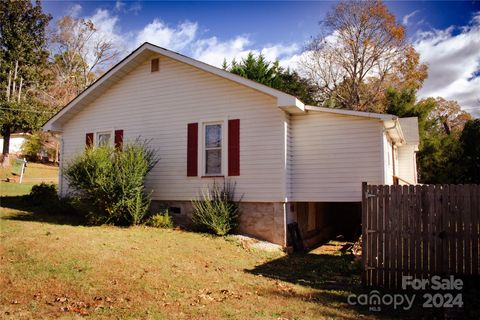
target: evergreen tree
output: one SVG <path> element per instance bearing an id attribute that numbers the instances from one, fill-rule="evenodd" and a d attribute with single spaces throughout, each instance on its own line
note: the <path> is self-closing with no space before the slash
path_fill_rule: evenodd
<path id="1" fill-rule="evenodd" d="M 8 156 L 10 133 L 17 131 L 26 131 L 38 128 L 49 115 L 40 103 L 38 98 L 48 78 L 47 66 L 49 53 L 46 49 L 46 28 L 52 17 L 42 12 L 41 4 L 37 0 L 34 5 L 30 0 L 17 1 L 7 0 L 0 2 L 0 81 L 2 89 L 0 93 L 0 132 L 4 139 L 4 143 L 2 155 L 2 164 L 8 165 Z"/>
<path id="2" fill-rule="evenodd" d="M 278 61 L 272 62 L 267 61 L 262 54 L 255 56 L 251 51 L 247 56 L 247 57 L 238 62 L 234 59 L 232 60 L 231 67 L 229 69 L 226 61 L 224 61 L 223 66 L 224 69 L 233 73 L 281 91 L 296 97 L 306 104 L 317 105 L 318 102 L 315 97 L 316 97 L 318 91 L 316 86 L 306 79 L 301 77 L 297 72 L 280 67 Z"/>
<path id="3" fill-rule="evenodd" d="M 462 153 L 455 165 L 460 166 L 462 171 L 462 183 L 471 183 L 480 184 L 480 119 L 476 119 L 474 120 L 470 120 L 466 123 L 464 128 L 460 137 L 460 144 L 462 149 Z"/>

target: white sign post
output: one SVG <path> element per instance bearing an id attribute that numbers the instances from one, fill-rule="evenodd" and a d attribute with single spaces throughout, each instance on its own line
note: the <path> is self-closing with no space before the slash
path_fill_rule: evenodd
<path id="1" fill-rule="evenodd" d="M 19 183 L 22 183 L 23 177 L 25 171 L 26 165 L 27 162 L 25 158 L 23 159 L 16 159 L 15 163 L 12 169 L 12 173 L 13 173 L 20 176 L 19 181 Z"/>

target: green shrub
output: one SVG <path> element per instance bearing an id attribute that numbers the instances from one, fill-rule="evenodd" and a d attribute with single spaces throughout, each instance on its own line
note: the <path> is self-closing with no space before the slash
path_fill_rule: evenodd
<path id="1" fill-rule="evenodd" d="M 194 210 L 192 219 L 194 224 L 199 228 L 222 236 L 227 234 L 235 228 L 238 224 L 239 202 L 234 200 L 235 196 L 235 184 L 225 181 L 222 187 L 215 183 L 205 191 L 202 194 L 202 198 L 199 200 L 193 200 L 192 203 Z"/>
<path id="2" fill-rule="evenodd" d="M 146 192 L 144 184 L 147 173 L 153 168 L 158 161 L 155 151 L 149 147 L 148 142 L 138 140 L 123 146 L 123 151 L 119 151 L 109 146 L 94 148 L 89 148 L 69 162 L 64 172 L 69 185 L 76 191 L 76 195 L 85 203 L 91 204 L 86 217 L 89 222 L 95 224 L 111 223 L 121 225 L 133 225 L 141 223 L 150 206 L 150 194 Z"/>
<path id="3" fill-rule="evenodd" d="M 49 134 L 44 132 L 35 132 L 28 136 L 22 146 L 22 151 L 21 149 L 22 154 L 26 157 L 28 161 L 35 162 L 39 160 L 39 156 L 42 151 L 46 151 L 49 156 L 55 155 L 55 149 L 49 148 L 47 147 L 45 142 L 49 139 Z"/>
<path id="4" fill-rule="evenodd" d="M 57 192 L 56 185 L 52 184 L 48 184 L 43 182 L 33 186 L 30 193 L 28 197 L 32 204 L 46 204 L 58 201 L 58 196 Z"/>
<path id="5" fill-rule="evenodd" d="M 158 228 L 173 228 L 173 222 L 169 214 L 168 209 L 163 212 L 158 213 L 150 217 L 147 222 L 147 225 Z"/>
<path id="6" fill-rule="evenodd" d="M 26 196 L 26 201 L 35 208 L 36 211 L 46 214 L 49 216 L 63 216 L 68 217 L 72 220 L 69 222 L 83 222 L 86 210 L 85 211 L 85 206 L 80 199 L 73 197 L 58 197 L 56 185 L 42 182 L 43 183 L 32 186 L 30 194 Z"/>

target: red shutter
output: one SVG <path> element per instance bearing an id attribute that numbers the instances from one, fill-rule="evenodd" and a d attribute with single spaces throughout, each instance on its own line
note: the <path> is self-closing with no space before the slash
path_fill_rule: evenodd
<path id="1" fill-rule="evenodd" d="M 198 123 L 190 123 L 187 127 L 187 176 L 197 176 L 198 166 Z"/>
<path id="2" fill-rule="evenodd" d="M 118 149 L 122 149 L 123 143 L 123 130 L 115 130 L 114 135 L 114 140 L 115 148 Z"/>
<path id="3" fill-rule="evenodd" d="M 240 120 L 238 119 L 228 120 L 228 176 L 240 176 Z"/>
<path id="4" fill-rule="evenodd" d="M 86 145 L 87 149 L 88 147 L 92 147 L 93 145 L 93 133 L 86 133 Z"/>

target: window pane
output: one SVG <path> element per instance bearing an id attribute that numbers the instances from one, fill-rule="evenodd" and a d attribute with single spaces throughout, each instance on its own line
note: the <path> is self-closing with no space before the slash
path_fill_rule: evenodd
<path id="1" fill-rule="evenodd" d="M 214 150 L 206 150 L 206 174 L 221 174 L 221 149 L 216 149 Z"/>
<path id="2" fill-rule="evenodd" d="M 103 134 L 98 134 L 98 146 L 101 146 L 110 145 L 111 135 L 112 134 L 106 133 L 101 133 Z"/>
<path id="3" fill-rule="evenodd" d="M 205 140 L 206 148 L 210 148 L 221 147 L 221 126 L 220 124 L 217 124 L 213 125 L 207 125 L 205 130 L 206 134 Z"/>

